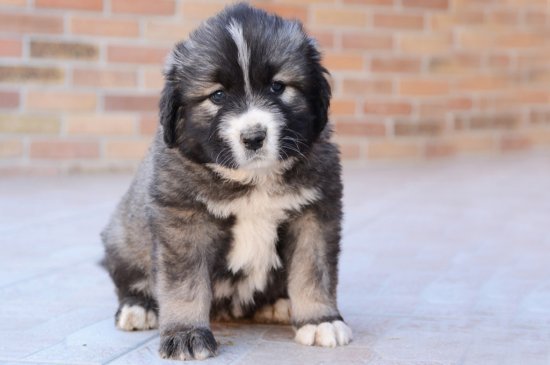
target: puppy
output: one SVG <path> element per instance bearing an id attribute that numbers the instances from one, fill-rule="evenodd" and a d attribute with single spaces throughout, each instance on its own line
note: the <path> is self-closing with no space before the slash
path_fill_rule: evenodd
<path id="1" fill-rule="evenodd" d="M 217 344 L 209 327 L 210 319 L 251 318 L 266 322 L 291 323 L 296 330 L 295 340 L 301 344 L 332 347 L 349 343 L 352 335 L 337 309 L 336 288 L 342 212 L 341 171 L 338 148 L 330 142 L 327 114 L 331 91 L 314 41 L 306 35 L 299 21 L 289 21 L 242 4 L 230 7 L 204 23 L 184 42 L 177 44 L 166 60 L 165 83 L 160 103 L 160 128 L 129 189 L 102 233 L 106 254 L 104 264 L 116 286 L 119 304 L 115 319 L 117 327 L 126 331 L 160 328 L 160 356 L 171 359 L 203 359 L 216 354 Z"/>

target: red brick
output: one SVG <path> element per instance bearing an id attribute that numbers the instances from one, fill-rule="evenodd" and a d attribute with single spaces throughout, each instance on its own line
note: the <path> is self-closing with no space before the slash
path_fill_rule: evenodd
<path id="1" fill-rule="evenodd" d="M 30 110 L 49 111 L 88 111 L 95 110 L 97 104 L 96 93 L 80 93 L 65 91 L 59 91 L 45 90 L 43 91 L 30 91 L 27 96 L 26 105 Z"/>
<path id="2" fill-rule="evenodd" d="M 488 65 L 492 68 L 506 68 L 510 66 L 511 64 L 511 57 L 505 54 L 490 54 L 488 58 Z"/>
<path id="3" fill-rule="evenodd" d="M 459 11 L 439 13 L 433 14 L 431 18 L 431 25 L 433 29 L 439 31 L 444 30 L 448 30 L 455 27 L 460 26 L 470 26 L 479 25 L 483 24 L 484 20 L 484 15 L 482 11 L 475 11 L 469 10 L 467 11 Z"/>
<path id="4" fill-rule="evenodd" d="M 422 121 L 408 120 L 400 120 L 395 122 L 394 127 L 394 134 L 397 136 L 436 136 L 442 133 L 444 129 L 444 122 L 439 120 L 426 120 Z"/>
<path id="5" fill-rule="evenodd" d="M 174 43 L 182 40 L 188 37 L 189 33 L 196 28 L 197 24 L 189 22 L 177 22 L 173 23 L 165 20 L 160 21 L 154 20 L 146 23 L 145 32 L 145 38 L 153 40 L 161 40 L 174 42 Z"/>
<path id="6" fill-rule="evenodd" d="M 103 8 L 103 0 L 35 0 L 35 7 L 40 8 L 48 8 L 68 10 L 78 10 L 101 11 Z"/>
<path id="7" fill-rule="evenodd" d="M 378 136 L 376 137 L 384 136 L 386 132 L 385 124 L 376 122 L 354 121 L 342 121 L 336 123 L 336 133 L 341 136 Z"/>
<path id="8" fill-rule="evenodd" d="M 329 71 L 340 70 L 354 70 L 359 71 L 365 69 L 365 62 L 363 57 L 361 54 L 340 52 L 328 52 L 324 54 L 323 63 Z"/>
<path id="9" fill-rule="evenodd" d="M 452 139 L 453 143 L 453 146 L 457 152 L 464 153 L 481 153 L 489 151 L 494 151 L 496 148 L 496 143 L 495 138 L 491 135 L 476 135 L 462 134 L 460 135 L 454 135 Z"/>
<path id="10" fill-rule="evenodd" d="M 24 148 L 21 140 L 17 139 L 0 139 L 0 158 L 4 159 L 5 158 L 10 158 L 23 157 Z"/>
<path id="11" fill-rule="evenodd" d="M 30 157 L 38 159 L 53 159 L 57 160 L 70 159 L 82 159 L 99 158 L 99 146 L 97 142 L 79 141 L 51 140 L 47 140 L 45 141 L 32 141 L 30 148 Z"/>
<path id="12" fill-rule="evenodd" d="M 364 11 L 356 9 L 348 9 L 341 7 L 333 7 L 329 8 L 321 8 L 313 9 L 313 14 L 314 24 L 326 26 L 346 26 L 365 27 L 368 23 L 367 13 Z"/>
<path id="13" fill-rule="evenodd" d="M 0 83 L 6 82 L 9 83 L 26 83 L 30 82 L 39 83 L 59 83 L 63 81 L 64 77 L 64 71 L 58 68 L 26 66 L 0 66 Z"/>
<path id="14" fill-rule="evenodd" d="M 509 27 L 507 26 L 516 26 L 519 22 L 519 14 L 517 11 L 501 10 L 495 10 L 488 12 L 486 18 L 486 22 L 492 25 Z"/>
<path id="15" fill-rule="evenodd" d="M 19 92 L 0 91 L 0 108 L 4 108 L 9 109 L 17 108 L 19 105 L 20 101 Z"/>
<path id="16" fill-rule="evenodd" d="M 159 95 L 152 96 L 134 95 L 107 95 L 104 100 L 105 110 L 110 111 L 154 111 L 158 110 Z"/>
<path id="17" fill-rule="evenodd" d="M 406 79 L 400 81 L 400 85 L 399 90 L 400 94 L 405 95 L 415 95 L 419 96 L 430 95 L 437 95 L 448 94 L 449 90 L 449 85 L 448 81 L 444 81 L 423 79 Z"/>
<path id="18" fill-rule="evenodd" d="M 20 7 L 26 7 L 28 2 L 27 0 L 0 0 L 0 6 Z"/>
<path id="19" fill-rule="evenodd" d="M 182 7 L 183 11 L 182 13 L 184 19 L 204 20 L 214 15 L 220 11 L 227 5 L 222 2 L 195 1 L 191 0 L 185 0 Z"/>
<path id="20" fill-rule="evenodd" d="M 449 8 L 449 0 L 402 0 L 402 4 L 405 8 L 409 7 L 413 8 L 432 9 L 441 10 L 445 10 Z"/>
<path id="21" fill-rule="evenodd" d="M 501 141 L 500 146 L 503 151 L 521 150 L 529 148 L 531 146 L 531 142 L 529 138 L 525 136 L 521 135 L 504 135 Z"/>
<path id="22" fill-rule="evenodd" d="M 423 29 L 424 20 L 421 15 L 408 14 L 398 13 L 381 13 L 379 14 L 374 14 L 374 26 L 382 28 L 405 29 L 415 30 L 416 29 Z"/>
<path id="23" fill-rule="evenodd" d="M 142 135 L 153 135 L 157 131 L 159 123 L 158 115 L 156 114 L 144 114 L 146 115 L 142 115 L 139 121 L 139 133 Z"/>
<path id="24" fill-rule="evenodd" d="M 448 100 L 426 101 L 420 104 L 419 109 L 419 115 L 426 117 L 444 117 L 447 113 L 455 111 L 463 111 L 472 109 L 472 99 L 465 97 L 454 97 Z"/>
<path id="25" fill-rule="evenodd" d="M 357 103 L 353 100 L 349 99 L 338 99 L 334 98 L 331 102 L 330 107 L 330 112 L 334 115 L 351 115 L 355 114 L 356 108 Z"/>
<path id="26" fill-rule="evenodd" d="M 408 34 L 402 36 L 399 42 L 399 48 L 403 51 L 410 54 L 434 54 L 443 53 L 450 50 L 452 46 L 452 37 L 451 33 L 443 32 L 437 32 L 439 33 L 421 34 Z"/>
<path id="27" fill-rule="evenodd" d="M 507 48 L 527 48 L 542 47 L 546 46 L 548 37 L 544 33 L 526 32 L 517 32 L 515 33 L 505 34 L 497 37 L 496 41 L 496 45 L 500 47 Z"/>
<path id="28" fill-rule="evenodd" d="M 455 129 L 462 130 L 467 128 L 475 130 L 509 130 L 514 129 L 520 124 L 520 120 L 518 115 L 508 113 L 506 114 L 492 114 L 486 115 L 480 114 L 469 117 L 457 117 L 455 120 Z"/>
<path id="29" fill-rule="evenodd" d="M 421 153 L 421 148 L 417 142 L 410 142 L 401 140 L 399 141 L 394 141 L 389 140 L 385 141 L 375 141 L 367 143 L 367 158 L 372 159 L 400 159 L 407 158 L 407 159 L 420 157 Z"/>
<path id="30" fill-rule="evenodd" d="M 335 44 L 335 36 L 333 32 L 326 30 L 309 30 L 308 32 L 311 37 L 313 37 L 321 48 L 334 48 Z"/>
<path id="31" fill-rule="evenodd" d="M 96 60 L 99 54 L 99 50 L 97 46 L 92 44 L 76 42 L 41 41 L 36 41 L 32 40 L 30 46 L 30 53 L 31 57 L 42 58 L 76 59 L 83 60 Z"/>
<path id="32" fill-rule="evenodd" d="M 108 88 L 125 88 L 137 86 L 137 75 L 135 71 L 115 70 L 87 69 L 81 68 L 73 70 L 73 84 L 77 86 Z"/>
<path id="33" fill-rule="evenodd" d="M 113 159 L 123 159 L 138 160 L 142 159 L 150 145 L 150 140 L 115 140 L 113 141 L 107 141 L 105 148 L 105 157 Z"/>
<path id="34" fill-rule="evenodd" d="M 543 12 L 535 10 L 530 10 L 532 11 L 527 11 L 525 18 L 526 23 L 531 25 L 544 26 L 546 22 L 550 19 L 550 13 L 546 12 L 543 11 Z"/>
<path id="35" fill-rule="evenodd" d="M 59 117 L 41 114 L 27 113 L 23 114 L 0 114 L 0 135 L 9 134 L 22 134 L 26 135 L 35 134 L 51 134 L 55 135 L 60 133 L 61 127 L 61 121 Z"/>
<path id="36" fill-rule="evenodd" d="M 169 51 L 169 48 L 163 48 L 140 46 L 108 46 L 108 62 L 121 63 L 144 64 L 153 64 L 162 65 Z"/>
<path id="37" fill-rule="evenodd" d="M 2 38 L 4 39 L 0 39 L 0 57 L 20 57 L 22 54 L 22 41 L 18 39 L 12 39 Z"/>
<path id="38" fill-rule="evenodd" d="M 372 59 L 371 64 L 371 69 L 373 72 L 380 73 L 386 72 L 393 73 L 416 73 L 420 72 L 421 63 L 419 58 L 395 57 L 376 57 Z"/>
<path id="39" fill-rule="evenodd" d="M 145 89 L 152 89 L 160 91 L 164 84 L 164 77 L 159 67 L 154 68 L 144 69 L 142 71 Z"/>
<path id="40" fill-rule="evenodd" d="M 368 94 L 392 94 L 392 84 L 391 80 L 376 80 L 356 78 L 343 78 L 343 92 L 345 95 L 354 96 Z"/>
<path id="41" fill-rule="evenodd" d="M 381 50 L 385 49 L 388 50 L 392 48 L 393 44 L 393 40 L 391 35 L 373 34 L 364 33 L 360 32 L 355 32 L 349 33 L 343 33 L 342 40 L 342 45 L 344 49 L 374 50 Z"/>
<path id="42" fill-rule="evenodd" d="M 458 82 L 458 89 L 462 91 L 480 91 L 499 90 L 507 86 L 508 82 L 507 78 L 503 76 L 483 75 L 476 75 L 468 78 L 464 78 Z"/>
<path id="43" fill-rule="evenodd" d="M 136 20 L 128 19 L 107 19 L 76 16 L 71 19 L 71 32 L 75 34 L 90 35 L 111 37 L 137 37 L 139 34 L 139 24 Z"/>
<path id="44" fill-rule="evenodd" d="M 261 2 L 257 1 L 253 4 L 271 13 L 274 13 L 285 18 L 290 19 L 297 19 L 303 22 L 307 21 L 308 14 L 308 10 L 306 6 L 301 5 L 279 4 Z M 185 13 L 185 7 L 187 3 L 186 1 L 184 4 L 184 15 Z M 201 4 L 204 8 L 204 3 L 202 1 Z"/>
<path id="45" fill-rule="evenodd" d="M 382 102 L 366 101 L 364 107 L 364 113 L 368 114 L 389 115 L 387 116 L 396 115 L 409 115 L 412 111 L 412 107 L 410 103 L 404 102 L 392 102 L 390 101 Z"/>
<path id="46" fill-rule="evenodd" d="M 474 30 L 466 29 L 468 30 L 459 31 L 457 39 L 460 47 L 477 51 L 496 48 L 497 44 L 495 38 L 495 33 L 490 31 L 482 32 L 478 30 Z"/>
<path id="47" fill-rule="evenodd" d="M 550 125 L 550 110 L 547 111 L 543 110 L 532 110 L 530 114 L 530 123 L 537 125 L 542 125 L 546 124 Z"/>
<path id="48" fill-rule="evenodd" d="M 135 135 L 135 117 L 131 114 L 129 115 L 117 113 L 112 115 L 103 113 L 101 114 L 76 114 L 66 116 L 66 130 L 68 135 L 99 136 L 122 135 Z"/>
<path id="49" fill-rule="evenodd" d="M 456 154 L 456 150 L 454 146 L 448 143 L 440 143 L 442 142 L 437 143 L 429 142 L 425 147 L 425 156 L 428 158 L 433 158 L 448 157 Z"/>
<path id="50" fill-rule="evenodd" d="M 0 13 L 0 32 L 30 33 L 51 34 L 58 34 L 63 32 L 63 19 L 59 16 L 45 16 L 21 14 L 14 14 Z"/>
<path id="51" fill-rule="evenodd" d="M 111 8 L 113 13 L 141 14 L 144 15 L 172 15 L 175 11 L 175 4 L 174 0 L 157 0 L 153 1 L 147 0 L 111 0 Z"/>
<path id="52" fill-rule="evenodd" d="M 444 74 L 463 74 L 477 71 L 481 66 L 481 59 L 480 55 L 468 53 L 469 54 L 455 54 L 447 56 L 437 56 L 429 60 L 428 66 L 429 72 Z"/>

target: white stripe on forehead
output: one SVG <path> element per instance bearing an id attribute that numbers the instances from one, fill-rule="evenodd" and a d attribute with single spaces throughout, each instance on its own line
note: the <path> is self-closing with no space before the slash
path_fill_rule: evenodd
<path id="1" fill-rule="evenodd" d="M 238 61 L 241 68 L 243 72 L 244 81 L 245 85 L 245 90 L 248 95 L 251 95 L 251 89 L 249 77 L 249 66 L 250 54 L 247 43 L 244 38 L 243 31 L 241 25 L 233 19 L 227 27 L 227 29 L 236 45 L 238 50 Z"/>

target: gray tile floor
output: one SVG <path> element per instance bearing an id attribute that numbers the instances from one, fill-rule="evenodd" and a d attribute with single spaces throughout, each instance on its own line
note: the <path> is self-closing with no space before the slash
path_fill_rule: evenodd
<path id="1" fill-rule="evenodd" d="M 349 347 L 333 349 L 307 348 L 294 343 L 289 327 L 246 324 L 214 324 L 213 328 L 221 347 L 219 356 L 205 363 L 231 364 L 550 364 L 550 155 L 529 154 L 498 157 L 416 163 L 395 163 L 346 168 L 345 222 L 339 300 L 342 312 L 354 331 L 355 339 Z M 159 338 L 156 332 L 124 333 L 114 329 L 113 319 L 116 303 L 113 288 L 106 274 L 96 264 L 103 252 L 97 235 L 128 183 L 130 176 L 94 176 L 0 178 L 0 364 L 34 363 L 71 364 L 161 364 L 156 352 Z"/>

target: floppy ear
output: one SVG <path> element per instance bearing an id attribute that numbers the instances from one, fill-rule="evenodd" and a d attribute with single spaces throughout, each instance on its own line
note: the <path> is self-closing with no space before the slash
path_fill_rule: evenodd
<path id="1" fill-rule="evenodd" d="M 312 62 L 313 71 L 312 76 L 312 96 L 313 94 L 312 104 L 314 109 L 315 119 L 314 131 L 316 136 L 320 134 L 328 122 L 328 111 L 330 103 L 331 93 L 331 87 L 328 81 L 328 77 L 330 77 L 329 71 L 320 64 L 321 56 L 317 48 L 317 43 L 313 38 L 309 38 L 308 41 L 309 51 L 309 55 Z"/>
<path id="2" fill-rule="evenodd" d="M 316 82 L 317 95 L 316 96 L 316 116 L 315 131 L 318 136 L 323 130 L 328 122 L 328 112 L 330 104 L 331 92 L 331 87 L 328 81 L 329 73 L 323 66 L 319 66 L 318 75 L 318 79 Z"/>
<path id="3" fill-rule="evenodd" d="M 178 88 L 177 83 L 167 77 L 161 97 L 159 105 L 160 122 L 163 128 L 164 140 L 169 149 L 177 146 L 177 136 L 176 129 L 178 122 L 181 118 L 183 105 L 182 104 L 181 92 Z"/>

